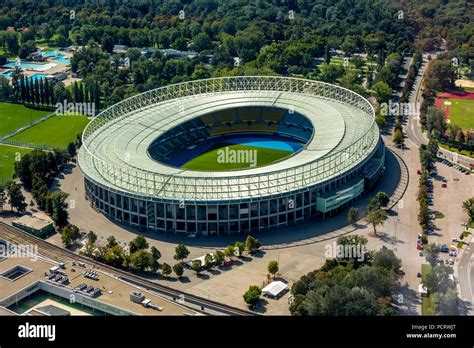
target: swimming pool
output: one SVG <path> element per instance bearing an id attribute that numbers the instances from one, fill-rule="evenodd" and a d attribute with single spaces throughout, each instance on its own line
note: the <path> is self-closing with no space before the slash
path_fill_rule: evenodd
<path id="1" fill-rule="evenodd" d="M 45 78 L 47 76 L 43 74 L 35 74 L 27 78 L 27 80 L 33 80 L 33 81 Z M 12 75 L 13 71 L 9 71 L 7 72 L 2 74 L 2 77 L 5 78 L 11 78 L 11 73 Z"/>
<path id="2" fill-rule="evenodd" d="M 25 61 L 20 61 L 20 65 L 19 63 L 20 68 L 22 68 L 35 71 L 44 71 L 56 66 L 56 64 L 50 63 L 43 64 L 41 63 L 32 63 Z M 16 62 L 10 61 L 9 62 L 5 64 L 5 66 L 10 67 L 15 67 Z"/>
<path id="3" fill-rule="evenodd" d="M 42 52 L 43 55 L 49 58 L 57 57 L 53 59 L 50 60 L 52 61 L 64 64 L 70 64 L 70 58 L 66 58 L 61 52 L 57 50 L 53 50 L 53 51 Z"/>
<path id="4" fill-rule="evenodd" d="M 63 57 L 65 56 L 61 54 L 59 54 L 57 58 L 52 60 L 52 61 L 64 64 L 70 64 L 70 58 Z"/>

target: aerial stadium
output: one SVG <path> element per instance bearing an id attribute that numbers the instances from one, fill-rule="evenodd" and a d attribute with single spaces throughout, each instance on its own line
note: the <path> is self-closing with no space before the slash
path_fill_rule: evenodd
<path id="1" fill-rule="evenodd" d="M 374 109 L 365 98 L 347 89 L 326 83 L 304 79 L 268 76 L 239 76 L 199 80 L 166 86 L 131 97 L 105 110 L 90 122 L 83 133 L 83 144 L 79 153 L 79 165 L 84 176 L 86 195 L 92 206 L 119 223 L 162 232 L 208 235 L 220 235 L 266 231 L 312 219 L 322 219 L 350 206 L 353 201 L 372 188 L 385 169 L 385 150 L 375 118 Z"/>

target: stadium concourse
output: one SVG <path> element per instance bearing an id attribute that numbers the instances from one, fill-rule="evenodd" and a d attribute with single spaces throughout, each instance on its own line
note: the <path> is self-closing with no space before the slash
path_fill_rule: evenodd
<path id="1" fill-rule="evenodd" d="M 79 165 L 85 177 L 86 194 L 94 207 L 119 222 L 160 232 L 195 233 L 206 235 L 256 232 L 290 225 L 297 222 L 332 214 L 344 208 L 373 186 L 385 169 L 385 148 L 378 129 L 373 108 L 363 97 L 346 89 L 325 83 L 295 78 L 249 76 L 207 79 L 167 86 L 126 99 L 101 113 L 86 128 L 83 135 L 83 145 L 79 154 Z M 215 165 L 218 161 L 212 151 L 234 145 L 257 150 L 266 160 L 253 166 L 237 167 L 224 163 L 224 167 Z M 207 155 L 206 165 L 200 170 L 187 168 L 187 164 Z"/>

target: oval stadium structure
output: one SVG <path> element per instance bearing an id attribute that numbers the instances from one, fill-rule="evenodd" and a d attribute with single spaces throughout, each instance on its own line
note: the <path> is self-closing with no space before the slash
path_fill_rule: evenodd
<path id="1" fill-rule="evenodd" d="M 350 90 L 326 83 L 296 78 L 253 76 L 239 76 L 192 81 L 166 86 L 131 97 L 105 110 L 90 122 L 83 133 L 83 145 L 79 153 L 79 164 L 85 178 L 86 195 L 94 207 L 119 223 L 164 232 L 210 235 L 237 233 L 250 233 L 273 229 L 306 220 L 323 218 L 347 207 L 352 201 L 371 188 L 384 171 L 385 149 L 376 123 L 374 110 L 367 100 Z M 250 162 L 248 167 L 235 166 L 236 161 L 224 148 L 230 144 L 239 147 L 230 148 L 245 161 L 254 150 L 260 161 Z M 229 168 L 210 165 L 210 161 L 219 162 L 211 148 L 220 154 Z"/>

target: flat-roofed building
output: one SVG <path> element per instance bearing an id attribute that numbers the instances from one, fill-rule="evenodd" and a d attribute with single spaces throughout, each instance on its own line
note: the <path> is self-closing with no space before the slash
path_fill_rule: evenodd
<path id="1" fill-rule="evenodd" d="M 34 235 L 38 237 L 43 237 L 50 233 L 54 232 L 54 227 L 51 221 L 44 220 L 33 216 L 25 215 L 12 222 L 12 225 L 24 231 Z"/>

